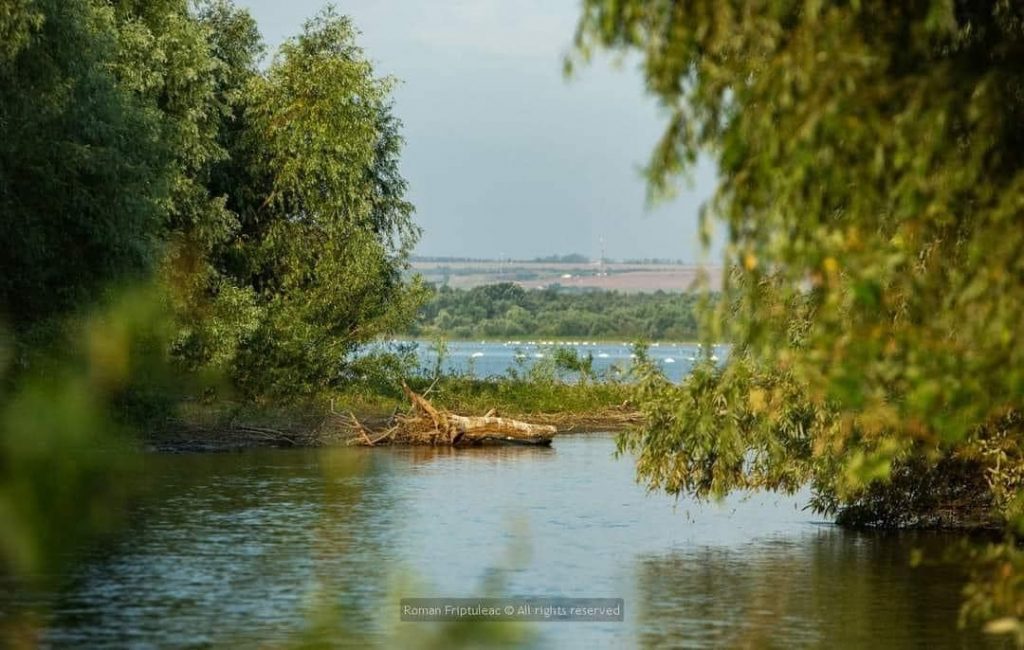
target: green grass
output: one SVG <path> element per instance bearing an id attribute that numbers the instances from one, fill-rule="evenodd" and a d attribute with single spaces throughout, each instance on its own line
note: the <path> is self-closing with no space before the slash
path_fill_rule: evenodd
<path id="1" fill-rule="evenodd" d="M 427 397 L 437 406 L 465 415 L 481 415 L 492 409 L 511 417 L 540 413 L 557 414 L 591 414 L 620 406 L 629 399 L 631 387 L 625 384 L 604 382 L 569 383 L 508 378 L 482 379 L 460 376 L 444 375 L 436 381 L 421 377 L 410 378 L 409 387 L 420 394 L 429 391 Z M 332 395 L 337 410 L 368 416 L 389 415 L 395 408 L 406 409 L 409 402 L 397 387 L 382 390 L 354 386 Z"/>
<path id="2" fill-rule="evenodd" d="M 585 414 L 619 406 L 629 398 L 630 387 L 621 383 L 599 382 L 571 383 L 534 381 L 527 379 L 500 379 L 488 380 L 459 377 L 444 377 L 435 385 L 429 397 L 437 404 L 449 410 L 467 414 L 482 414 L 493 408 L 506 415 L 525 415 L 533 413 Z M 419 382 L 413 388 L 427 389 Z"/>

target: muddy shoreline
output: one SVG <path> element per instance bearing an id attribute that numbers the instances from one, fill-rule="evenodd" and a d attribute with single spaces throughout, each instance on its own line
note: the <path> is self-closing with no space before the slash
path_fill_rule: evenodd
<path id="1" fill-rule="evenodd" d="M 308 448 L 338 446 L 358 446 L 358 435 L 345 423 L 328 416 L 320 422 L 293 423 L 286 426 L 269 426 L 261 424 L 223 424 L 203 425 L 182 421 L 167 422 L 143 435 L 141 442 L 145 451 L 153 453 L 181 454 L 186 453 L 226 453 L 262 448 Z M 607 412 L 582 414 L 562 413 L 518 414 L 513 416 L 539 424 L 553 424 L 558 430 L 556 436 L 600 432 L 618 432 L 639 421 L 639 415 L 635 412 L 612 409 Z M 389 416 L 371 414 L 359 417 L 363 422 L 373 425 L 383 425 Z M 410 447 L 419 445 L 396 443 L 388 446 Z"/>

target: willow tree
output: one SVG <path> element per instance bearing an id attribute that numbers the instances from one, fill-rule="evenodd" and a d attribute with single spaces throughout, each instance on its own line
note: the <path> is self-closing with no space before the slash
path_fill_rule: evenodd
<path id="1" fill-rule="evenodd" d="M 403 278 L 407 257 L 419 234 L 397 165 L 402 142 L 390 105 L 391 80 L 377 77 L 356 42 L 349 20 L 329 10 L 305 24 L 302 34 L 285 42 L 265 70 L 260 68 L 264 47 L 253 17 L 227 0 L 206 0 L 193 6 L 186 0 L 126 1 L 115 4 L 120 45 L 119 79 L 154 113 L 172 157 L 160 273 L 176 323 L 173 357 L 189 370 L 227 376 L 247 397 L 308 395 L 343 379 L 346 357 L 360 345 L 410 318 L 420 296 L 419 285 L 407 285 Z"/>
<path id="2" fill-rule="evenodd" d="M 412 206 L 404 197 L 406 183 L 397 170 L 402 141 L 390 102 L 392 79 L 378 77 L 355 40 L 355 31 L 348 19 L 328 10 L 306 23 L 301 34 L 282 45 L 265 74 L 253 79 L 245 115 L 250 131 L 245 135 L 250 159 L 245 180 L 233 188 L 248 197 L 239 203 L 241 232 L 231 250 L 225 251 L 224 271 L 253 292 L 259 312 L 257 323 L 240 348 L 233 368 L 238 385 L 251 394 L 309 393 L 325 388 L 344 379 L 345 359 L 362 343 L 405 324 L 412 316 L 422 297 L 421 285 L 404 281 L 403 272 L 419 231 L 412 220 Z"/>
<path id="3" fill-rule="evenodd" d="M 648 89 L 659 100 L 668 123 L 648 166 L 650 187 L 656 195 L 671 191 L 676 177 L 703 154 L 716 160 L 721 183 L 704 216 L 726 222 L 728 233 L 726 294 L 728 308 L 709 320 L 708 337 L 724 337 L 736 344 L 730 360 L 721 370 L 707 364 L 677 389 L 653 378 L 643 386 L 649 425 L 622 442 L 639 453 L 639 473 L 653 485 L 672 491 L 714 496 L 747 486 L 788 489 L 812 480 L 819 508 L 854 513 L 864 523 L 944 523 L 942 512 L 961 510 L 957 518 L 1019 526 L 1024 518 L 1021 419 L 1024 379 L 1024 5 L 1006 0 L 913 0 L 908 2 L 803 0 L 586 0 L 579 25 L 574 63 L 601 48 L 640 55 Z M 1003 609 L 1024 618 L 1024 599 L 1009 598 Z"/>

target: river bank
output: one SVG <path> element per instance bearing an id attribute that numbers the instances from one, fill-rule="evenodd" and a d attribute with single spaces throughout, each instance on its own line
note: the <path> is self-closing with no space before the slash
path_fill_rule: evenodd
<path id="1" fill-rule="evenodd" d="M 385 428 L 397 415 L 408 412 L 410 405 L 400 391 L 384 391 L 354 385 L 351 389 L 296 403 L 284 404 L 262 404 L 225 401 L 205 402 L 192 401 L 180 404 L 173 415 L 146 428 L 142 439 L 145 449 L 158 452 L 176 453 L 237 451 L 252 448 L 318 447 L 360 444 L 359 424 L 373 430 Z M 429 383 L 421 377 L 411 381 L 413 388 L 428 395 L 432 403 L 450 412 L 470 416 L 492 415 L 557 427 L 558 435 L 597 431 L 618 431 L 639 421 L 639 413 L 629 400 L 630 386 L 618 383 L 594 382 L 573 384 L 502 379 L 480 379 L 446 376 Z"/>
<path id="2" fill-rule="evenodd" d="M 347 426 L 303 428 L 300 424 L 278 429 L 261 424 L 244 423 L 206 426 L 184 421 L 172 421 L 160 430 L 146 433 L 142 442 L 147 451 L 163 453 L 208 453 L 240 451 L 259 448 L 306 448 L 353 445 L 358 444 L 358 436 Z M 535 424 L 557 426 L 559 436 L 603 431 L 616 432 L 625 428 L 639 417 L 636 411 L 612 408 L 605 411 L 593 413 L 538 413 L 508 416 Z M 371 426 L 384 425 L 386 418 L 355 415 L 360 421 Z M 396 446 L 416 446 L 402 443 Z"/>

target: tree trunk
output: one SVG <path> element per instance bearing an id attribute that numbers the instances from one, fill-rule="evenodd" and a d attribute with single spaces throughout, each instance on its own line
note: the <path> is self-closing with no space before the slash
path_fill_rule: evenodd
<path id="1" fill-rule="evenodd" d="M 549 444 L 557 431 L 556 426 L 534 424 L 507 418 L 485 416 L 481 417 L 463 416 L 449 414 L 447 418 L 450 430 L 454 431 L 453 444 L 461 440 L 479 442 L 487 440 L 499 440 L 532 444 Z"/>

